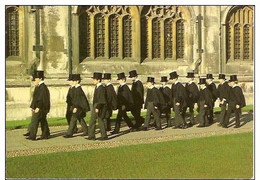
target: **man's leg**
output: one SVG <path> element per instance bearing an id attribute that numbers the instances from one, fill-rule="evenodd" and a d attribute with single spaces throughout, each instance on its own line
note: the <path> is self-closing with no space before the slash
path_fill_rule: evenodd
<path id="1" fill-rule="evenodd" d="M 121 123 L 122 117 L 122 113 L 121 106 L 118 111 L 117 118 L 116 117 L 115 127 L 113 133 L 114 134 L 118 134 L 120 130 Z"/>
<path id="2" fill-rule="evenodd" d="M 68 129 L 65 135 L 66 136 L 72 136 L 73 135 L 77 120 L 78 120 L 76 116 L 75 115 L 74 113 L 71 117 L 70 124 Z"/>
<path id="3" fill-rule="evenodd" d="M 126 110 L 122 110 L 122 113 L 123 117 L 129 128 L 133 127 L 133 124 L 129 117 L 128 118 Z"/>
<path id="4" fill-rule="evenodd" d="M 88 134 L 88 127 L 86 123 L 84 118 L 82 118 L 81 117 L 80 122 L 83 132 L 83 136 L 87 136 Z"/>
<path id="5" fill-rule="evenodd" d="M 32 119 L 29 131 L 29 139 L 31 139 L 35 140 L 36 138 L 38 128 L 40 120 L 41 120 L 41 113 L 40 111 L 37 113 L 33 113 Z"/>
<path id="6" fill-rule="evenodd" d="M 152 112 L 151 111 L 151 107 L 149 106 L 151 106 L 149 102 L 147 106 L 146 118 L 144 123 L 144 127 L 146 130 L 149 126 L 151 116 Z"/>
<path id="7" fill-rule="evenodd" d="M 96 123 L 97 115 L 95 111 L 95 107 L 94 106 L 91 112 L 91 118 L 89 123 L 88 132 L 89 139 L 95 139 L 95 135 Z"/>
<path id="8" fill-rule="evenodd" d="M 226 102 L 222 104 L 221 107 L 221 111 L 219 117 L 219 124 L 222 125 L 223 125 L 224 120 L 226 113 L 226 105 L 227 103 Z"/>
<path id="9" fill-rule="evenodd" d="M 46 116 L 47 118 L 47 114 L 42 113 L 41 119 L 40 123 L 41 121 L 41 125 L 42 135 L 41 134 L 42 138 L 48 138 L 50 136 L 50 132 L 47 120 Z"/>
<path id="10" fill-rule="evenodd" d="M 240 127 L 240 119 L 241 109 L 239 109 L 235 108 L 234 110 L 236 123 L 235 127 L 237 128 Z"/>
<path id="11" fill-rule="evenodd" d="M 230 104 L 228 105 L 228 109 L 225 116 L 223 124 L 223 127 L 227 128 L 228 124 L 229 126 L 229 121 L 233 108 L 234 105 Z"/>
<path id="12" fill-rule="evenodd" d="M 97 117 L 100 130 L 101 134 L 101 138 L 104 139 L 108 138 L 107 137 L 106 129 L 104 119 L 103 119 L 99 117 Z"/>

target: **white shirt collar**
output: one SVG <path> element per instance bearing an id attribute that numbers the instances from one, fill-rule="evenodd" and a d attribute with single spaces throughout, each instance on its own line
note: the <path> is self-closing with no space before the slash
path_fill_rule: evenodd
<path id="1" fill-rule="evenodd" d="M 209 85 L 213 83 L 213 81 L 211 81 L 207 84 Z"/>
<path id="2" fill-rule="evenodd" d="M 168 87 L 167 84 L 165 85 L 160 86 L 164 88 L 167 87 Z"/>
<path id="3" fill-rule="evenodd" d="M 75 86 L 75 85 L 71 85 L 70 88 L 76 87 Z"/>
<path id="4" fill-rule="evenodd" d="M 225 82 L 229 82 L 226 80 L 224 81 L 223 82 L 222 84 L 221 82 L 222 86 Z"/>
<path id="5" fill-rule="evenodd" d="M 97 88 L 103 84 L 100 82 L 96 85 L 96 89 Z"/>
<path id="6" fill-rule="evenodd" d="M 120 87 L 124 86 L 126 83 L 124 81 L 124 83 L 120 85 Z"/>
<path id="7" fill-rule="evenodd" d="M 105 85 L 108 86 L 112 83 L 109 82 Z"/>
<path id="8" fill-rule="evenodd" d="M 193 80 L 191 81 L 189 81 L 188 84 L 191 84 L 195 81 Z"/>
<path id="9" fill-rule="evenodd" d="M 135 79 L 134 82 L 141 81 L 139 79 Z"/>
<path id="10" fill-rule="evenodd" d="M 177 85 L 175 84 L 179 83 L 178 79 L 174 84 Z"/>
<path id="11" fill-rule="evenodd" d="M 44 81 L 40 81 L 38 85 L 39 86 L 44 83 Z"/>
<path id="12" fill-rule="evenodd" d="M 207 87 L 205 86 L 202 88 L 201 89 L 203 90 Z"/>
<path id="13" fill-rule="evenodd" d="M 155 87 L 156 86 L 152 85 L 153 86 L 147 88 L 151 89 Z"/>
<path id="14" fill-rule="evenodd" d="M 81 86 L 82 85 L 78 84 L 73 87 L 77 88 Z"/>
<path id="15" fill-rule="evenodd" d="M 232 88 L 239 87 L 238 84 L 234 84 L 232 87 Z"/>

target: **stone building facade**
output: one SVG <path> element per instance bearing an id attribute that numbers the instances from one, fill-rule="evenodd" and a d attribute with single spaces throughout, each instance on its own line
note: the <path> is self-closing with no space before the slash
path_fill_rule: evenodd
<path id="1" fill-rule="evenodd" d="M 181 81 L 185 82 L 186 71 L 194 71 L 198 76 L 213 73 L 216 78 L 219 73 L 236 74 L 246 95 L 247 104 L 253 104 L 254 38 L 254 6 L 6 6 L 6 120 L 13 120 L 24 119 L 30 116 L 29 105 L 34 87 L 30 79 L 30 75 L 34 69 L 45 70 L 46 82 L 50 89 L 52 107 L 49 117 L 63 117 L 65 112 L 65 99 L 68 87 L 66 80 L 69 72 L 81 73 L 83 78 L 83 87 L 90 101 L 93 93 L 93 88 L 90 77 L 94 71 L 109 72 L 113 74 L 113 83 L 117 84 L 116 79 L 116 74 L 123 71 L 127 74 L 129 70 L 135 69 L 139 72 L 141 81 L 145 81 L 148 75 L 154 75 L 158 83 L 161 75 L 168 75 L 171 71 L 176 70 L 180 76 Z"/>

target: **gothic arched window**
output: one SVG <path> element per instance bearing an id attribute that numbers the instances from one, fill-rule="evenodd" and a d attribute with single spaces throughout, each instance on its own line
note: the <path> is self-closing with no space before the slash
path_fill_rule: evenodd
<path id="1" fill-rule="evenodd" d="M 126 57 L 132 57 L 132 23 L 131 16 L 127 15 L 128 16 L 124 16 L 123 21 L 123 55 L 124 59 Z"/>
<path id="2" fill-rule="evenodd" d="M 172 46 L 173 40 L 172 25 L 173 21 L 172 23 L 172 19 L 169 18 L 165 20 L 164 25 L 164 37 L 165 47 L 164 45 L 165 49 L 165 57 L 168 58 L 172 58 Z"/>
<path id="3" fill-rule="evenodd" d="M 178 20 L 176 24 L 176 54 L 177 58 L 183 58 L 184 54 L 184 27 L 183 20 Z"/>
<path id="4" fill-rule="evenodd" d="M 118 38 L 119 30 L 118 23 L 118 19 L 117 15 L 114 14 L 109 17 L 109 34 L 110 46 L 109 51 L 110 49 L 110 57 L 118 57 L 119 51 L 118 42 L 119 36 Z"/>
<path id="5" fill-rule="evenodd" d="M 227 31 L 226 32 L 226 47 L 227 45 L 226 54 L 227 62 L 236 60 L 234 61 L 252 60 L 253 58 L 253 10 L 251 7 L 247 6 L 235 6 L 229 13 L 226 20 Z"/>
<path id="6" fill-rule="evenodd" d="M 161 57 L 160 44 L 161 35 L 160 32 L 160 19 L 158 18 L 154 18 L 152 21 L 152 50 L 153 58 L 159 58 Z"/>

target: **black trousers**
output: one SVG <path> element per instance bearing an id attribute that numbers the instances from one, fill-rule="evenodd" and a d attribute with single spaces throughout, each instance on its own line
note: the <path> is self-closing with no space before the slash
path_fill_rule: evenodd
<path id="1" fill-rule="evenodd" d="M 156 128 L 161 128 L 161 124 L 160 113 L 159 109 L 155 109 L 153 102 L 148 102 L 147 105 L 147 109 L 146 118 L 144 123 L 144 127 L 148 128 L 149 127 L 150 119 L 151 119 L 151 115 L 153 115 L 155 124 L 156 126 Z"/>
<path id="2" fill-rule="evenodd" d="M 182 113 L 184 112 L 181 112 L 180 105 L 178 106 L 177 107 L 176 102 L 174 98 L 174 105 L 175 119 L 175 126 L 178 127 L 182 125 L 186 125 L 186 122 L 184 117 L 183 119 L 183 115 Z"/>
<path id="3" fill-rule="evenodd" d="M 66 113 L 66 117 L 68 125 L 70 125 L 71 118 L 73 113 L 72 114 L 72 110 L 70 106 L 67 106 Z M 77 131 L 77 121 L 74 129 L 74 133 L 78 132 Z"/>
<path id="4" fill-rule="evenodd" d="M 232 113 L 233 111 L 235 114 L 235 116 L 236 126 L 240 126 L 240 120 L 241 108 L 238 108 L 237 110 L 236 105 L 234 102 L 230 102 L 228 105 L 228 108 L 226 114 L 225 119 L 223 123 L 223 126 L 228 126 L 229 124 L 229 120 Z"/>
<path id="5" fill-rule="evenodd" d="M 227 110 L 226 111 L 227 104 L 225 101 L 222 105 L 221 103 L 221 111 L 219 117 L 219 123 L 222 124 L 223 124 Z"/>
<path id="6" fill-rule="evenodd" d="M 161 117 L 165 117 L 163 116 L 164 114 L 166 119 L 167 125 L 168 127 L 172 127 L 173 124 L 171 120 L 171 108 L 169 107 L 165 108 L 164 109 L 160 111 L 161 115 Z"/>
<path id="7" fill-rule="evenodd" d="M 98 124 L 100 129 L 101 135 L 102 138 L 106 138 L 107 137 L 105 125 L 105 121 L 104 118 L 101 118 L 98 112 L 97 114 L 95 111 L 97 104 L 94 104 L 91 114 L 91 119 L 89 123 L 89 127 L 88 134 L 89 138 L 95 138 L 96 121 L 97 120 L 98 120 Z"/>
<path id="8" fill-rule="evenodd" d="M 212 107 L 209 109 L 208 120 L 211 125 L 214 121 L 214 103 L 216 102 L 212 102 Z"/>
<path id="9" fill-rule="evenodd" d="M 126 123 L 127 123 L 128 127 L 133 127 L 133 124 L 130 119 L 127 115 L 126 109 L 122 110 L 122 107 L 120 107 L 118 111 L 118 112 L 115 124 L 115 130 L 113 130 L 117 133 L 119 133 L 121 124 L 122 117 Z"/>
<path id="10" fill-rule="evenodd" d="M 183 116 L 184 120 L 185 118 L 187 109 L 189 108 L 190 118 L 190 122 L 191 124 L 195 124 L 194 113 L 194 107 L 195 103 L 193 103 L 188 106 L 183 108 L 183 114 L 182 112 Z"/>
<path id="11" fill-rule="evenodd" d="M 204 107 L 205 103 L 206 102 L 203 101 L 199 102 L 199 112 L 198 117 L 197 115 L 198 121 L 200 126 L 208 126 L 209 124 L 208 116 L 210 112 L 210 108 L 208 107 Z"/>
<path id="12" fill-rule="evenodd" d="M 38 113 L 33 113 L 31 121 L 31 124 L 29 126 L 29 134 L 30 132 L 29 138 L 34 139 L 35 139 L 37 134 L 39 123 L 41 123 L 41 127 L 42 135 L 40 136 L 44 137 L 48 137 L 50 134 L 50 132 L 48 124 L 47 119 L 46 120 L 47 113 L 46 113 L 42 111 L 40 109 Z"/>
<path id="13" fill-rule="evenodd" d="M 135 119 L 136 123 L 134 126 L 136 127 L 140 127 L 144 122 L 144 119 L 141 115 L 141 108 L 143 108 L 138 105 L 134 105 L 132 109 L 131 108 L 131 112 Z"/>

